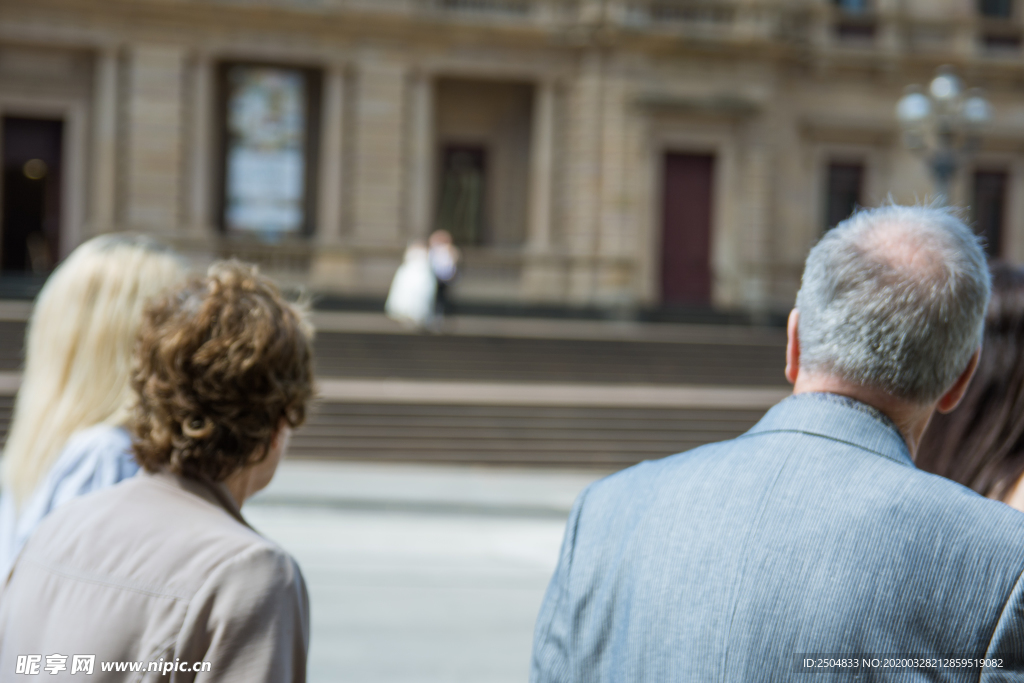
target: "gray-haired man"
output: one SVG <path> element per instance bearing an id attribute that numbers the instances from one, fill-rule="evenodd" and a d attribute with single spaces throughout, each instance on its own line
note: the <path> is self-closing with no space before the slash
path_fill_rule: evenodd
<path id="1" fill-rule="evenodd" d="M 570 518 L 558 566 L 542 606 L 535 633 L 532 681 L 636 682 L 788 680 L 803 672 L 821 672 L 813 680 L 908 680 L 922 678 L 962 681 L 1024 680 L 1024 515 L 948 481 L 915 469 L 912 458 L 932 412 L 956 407 L 977 362 L 990 281 L 983 253 L 971 231 L 950 212 L 932 208 L 889 206 L 859 213 L 829 232 L 809 254 L 795 311 L 790 315 L 786 374 L 795 391 L 742 437 L 634 467 L 590 486 L 577 500 Z"/>

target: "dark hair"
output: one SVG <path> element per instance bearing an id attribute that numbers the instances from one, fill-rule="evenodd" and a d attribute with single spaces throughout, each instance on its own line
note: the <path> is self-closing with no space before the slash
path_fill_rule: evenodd
<path id="1" fill-rule="evenodd" d="M 311 329 L 293 306 L 283 299 L 277 287 L 253 267 L 232 261 L 212 265 L 206 278 L 196 279 L 180 290 L 146 309 L 132 367 L 132 386 L 137 396 L 132 422 L 136 459 L 148 471 L 166 470 L 192 478 L 207 477 L 219 482 L 238 470 L 263 459 L 281 420 L 294 428 L 304 422 L 307 403 L 313 395 Z"/>
<path id="2" fill-rule="evenodd" d="M 1024 471 L 1024 269 L 1001 263 L 992 265 L 992 296 L 986 316 L 983 349 L 976 373 L 960 405 L 949 414 L 935 414 L 923 437 L 916 460 L 918 467 L 956 481 L 988 497 L 1003 499 Z"/>

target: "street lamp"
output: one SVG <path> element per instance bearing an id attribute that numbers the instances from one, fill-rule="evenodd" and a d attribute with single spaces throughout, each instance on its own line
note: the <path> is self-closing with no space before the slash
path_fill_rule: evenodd
<path id="1" fill-rule="evenodd" d="M 904 142 L 908 148 L 923 157 L 929 167 L 940 203 L 948 203 L 950 185 L 958 169 L 980 146 L 980 131 L 992 118 L 992 106 L 979 88 L 964 91 L 963 83 L 948 65 L 938 68 L 937 74 L 926 90 L 917 85 L 909 86 L 897 104 L 896 115 L 903 130 Z"/>

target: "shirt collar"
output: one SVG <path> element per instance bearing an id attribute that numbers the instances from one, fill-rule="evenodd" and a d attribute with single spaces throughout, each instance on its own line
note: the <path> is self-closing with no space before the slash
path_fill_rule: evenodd
<path id="1" fill-rule="evenodd" d="M 161 471 L 153 473 L 142 471 L 140 475 L 149 476 L 164 484 L 190 493 L 198 496 L 217 506 L 221 507 L 240 523 L 248 527 L 250 526 L 243 517 L 239 507 L 225 485 L 205 477 L 201 479 L 188 478 L 165 471 Z"/>
<path id="2" fill-rule="evenodd" d="M 809 392 L 790 396 L 772 408 L 748 433 L 797 432 L 816 435 L 858 447 L 910 467 L 914 465 L 904 438 L 892 420 L 875 408 L 849 397 L 823 392 Z"/>
<path id="3" fill-rule="evenodd" d="M 805 398 L 826 401 L 841 405 L 866 413 L 890 429 L 895 431 L 902 436 L 898 428 L 892 420 L 884 413 L 875 407 L 863 402 L 847 396 L 828 392 L 805 392 L 807 393 L 797 394 L 792 398 Z"/>

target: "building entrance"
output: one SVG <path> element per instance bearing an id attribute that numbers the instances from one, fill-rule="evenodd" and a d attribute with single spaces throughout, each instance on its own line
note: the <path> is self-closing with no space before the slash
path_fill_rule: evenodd
<path id="1" fill-rule="evenodd" d="M 667 306 L 709 306 L 711 301 L 710 239 L 711 229 L 714 156 L 710 155 L 667 153 L 664 158 L 663 175 L 662 251 L 661 266 L 662 303 Z"/>
<path id="2" fill-rule="evenodd" d="M 60 184 L 63 125 L 62 121 L 11 117 L 4 117 L 2 121 L 3 167 L 2 224 L 0 228 L 0 272 L 7 274 L 26 273 L 44 274 L 50 271 L 57 262 L 59 251 L 61 189 Z"/>
<path id="3" fill-rule="evenodd" d="M 487 151 L 483 146 L 447 145 L 442 149 L 442 169 L 441 186 L 436 227 L 448 231 L 458 245 L 478 245 L 487 242 L 485 219 L 486 213 L 485 205 L 487 182 Z"/>
<path id="4" fill-rule="evenodd" d="M 435 168 L 439 175 L 435 181 L 435 227 L 448 230 L 460 246 L 517 247 L 524 243 L 526 232 L 534 85 L 525 82 L 440 78 L 435 83 Z"/>

